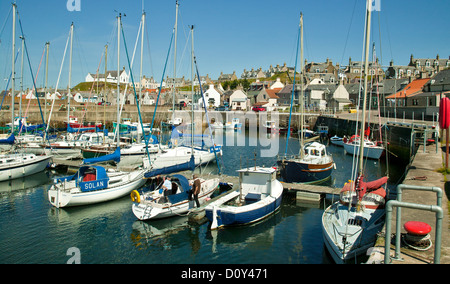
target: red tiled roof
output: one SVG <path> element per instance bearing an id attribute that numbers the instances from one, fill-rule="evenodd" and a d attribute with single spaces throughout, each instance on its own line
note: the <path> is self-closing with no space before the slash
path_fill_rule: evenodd
<path id="1" fill-rule="evenodd" d="M 428 78 L 424 78 L 426 79 L 417 79 L 408 84 L 405 88 L 398 92 L 394 94 L 390 95 L 386 97 L 387 99 L 402 98 L 409 97 L 418 93 L 422 91 L 423 86 L 431 79 Z"/>

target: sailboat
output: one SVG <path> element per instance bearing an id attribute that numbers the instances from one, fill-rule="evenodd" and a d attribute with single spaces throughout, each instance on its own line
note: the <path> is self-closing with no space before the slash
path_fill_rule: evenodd
<path id="1" fill-rule="evenodd" d="M 336 263 L 342 263 L 366 253 L 368 249 L 374 245 L 378 234 L 381 230 L 384 224 L 386 192 L 382 186 L 387 182 L 388 178 L 384 177 L 372 182 L 365 182 L 363 147 L 359 147 L 359 160 L 357 177 L 345 184 L 340 193 L 340 200 L 329 206 L 324 212 L 322 216 L 322 229 L 324 242 L 329 252 Z M 367 5 L 365 41 L 364 97 L 363 100 L 361 130 L 360 135 L 364 138 L 367 95 L 368 73 L 368 61 L 369 53 L 368 48 L 370 40 L 371 12 L 371 1 L 367 0 Z M 353 168 L 357 168 L 354 163 Z"/>
<path id="2" fill-rule="evenodd" d="M 300 152 L 298 156 L 287 156 L 289 138 L 291 131 L 291 123 L 292 111 L 295 88 L 295 79 L 298 51 L 297 53 L 294 74 L 294 78 L 291 99 L 290 112 L 285 155 L 278 158 L 277 163 L 280 169 L 281 175 L 284 181 L 290 183 L 320 183 L 330 178 L 334 166 L 334 162 L 331 156 L 327 154 L 326 148 L 324 145 L 317 142 L 304 143 L 304 135 L 300 135 Z M 299 98 L 301 105 L 301 121 L 300 129 L 304 129 L 304 111 L 303 68 L 303 14 L 300 15 L 299 33 L 298 37 L 301 38 L 301 94 Z M 297 51 L 298 49 L 298 39 L 297 41 Z"/>
<path id="3" fill-rule="evenodd" d="M 138 191 L 133 191 L 131 196 L 133 201 L 132 210 L 135 216 L 140 220 L 151 220 L 165 218 L 187 213 L 191 209 L 193 208 L 193 201 L 189 201 L 189 192 L 191 189 L 190 183 L 187 178 L 181 175 L 173 175 L 171 180 L 172 188 L 171 192 L 165 192 L 159 187 L 152 191 L 140 195 Z M 203 204 L 213 193 L 219 186 L 219 178 L 207 179 L 209 180 L 200 179 L 201 186 L 198 198 L 200 204 Z"/>
<path id="4" fill-rule="evenodd" d="M 44 171 L 47 167 L 52 157 L 51 155 L 38 156 L 34 154 L 20 153 L 14 153 L 10 154 L 0 154 L 0 181 L 10 180 L 27 176 Z M 17 6 L 13 2 L 13 14 L 12 51 L 13 55 L 12 66 L 12 78 L 11 99 L 12 125 L 14 125 L 14 108 L 15 86 L 15 60 L 14 56 L 15 50 L 15 41 L 16 13 Z M 11 135 L 7 142 L 12 143 L 14 142 L 14 135 Z"/>
<path id="5" fill-rule="evenodd" d="M 54 183 L 48 191 L 48 197 L 51 204 L 58 208 L 63 207 L 84 205 L 107 201 L 122 197 L 143 186 L 146 181 L 143 179 L 146 169 L 142 168 L 129 172 L 116 171 L 111 169 L 107 170 L 101 166 L 94 166 L 86 165 L 81 167 L 74 175 L 58 179 L 55 179 Z M 120 67 L 120 32 L 122 27 L 121 22 L 121 14 L 118 15 L 118 54 L 117 63 L 119 69 Z M 117 156 L 120 156 L 119 135 L 116 135 L 117 141 L 116 152 L 112 154 L 113 158 L 118 159 Z M 117 106 L 119 109 L 120 85 L 120 80 L 117 80 Z M 90 163 L 99 162 L 99 159 L 84 161 L 85 164 Z M 117 110 L 117 122 L 119 125 L 120 119 L 120 114 Z M 105 160 L 112 157 L 105 156 L 101 160 Z"/>
<path id="6" fill-rule="evenodd" d="M 206 149 L 203 147 L 194 146 L 194 124 L 191 122 L 191 145 L 182 146 L 178 146 L 174 148 L 163 150 L 159 153 L 152 155 L 150 158 L 144 157 L 144 164 L 151 170 L 146 175 L 147 178 L 153 176 L 156 172 L 161 173 L 161 169 L 166 169 L 168 174 L 177 171 L 187 170 L 192 168 L 192 162 L 197 166 L 206 164 L 215 160 L 217 156 L 222 155 L 222 147 L 219 145 L 214 145 Z M 192 52 L 191 56 L 192 62 L 192 98 L 194 95 L 194 51 L 194 27 L 191 25 L 191 34 Z M 191 116 L 191 121 L 194 122 L 194 107 L 192 103 Z M 200 85 L 201 92 L 203 98 L 203 92 Z M 206 113 L 206 104 L 204 104 Z M 198 71 L 197 73 L 199 78 Z"/>

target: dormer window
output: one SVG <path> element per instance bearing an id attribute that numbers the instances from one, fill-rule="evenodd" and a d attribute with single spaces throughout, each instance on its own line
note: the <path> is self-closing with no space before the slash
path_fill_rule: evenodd
<path id="1" fill-rule="evenodd" d="M 428 61 L 427 60 L 425 64 L 427 68 L 428 67 L 430 66 L 430 62 Z"/>

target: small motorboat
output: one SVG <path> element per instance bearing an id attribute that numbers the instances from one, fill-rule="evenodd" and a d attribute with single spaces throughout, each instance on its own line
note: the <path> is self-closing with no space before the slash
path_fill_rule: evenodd
<path id="1" fill-rule="evenodd" d="M 145 220 L 158 219 L 181 215 L 186 213 L 193 208 L 194 202 L 188 199 L 191 187 L 187 178 L 181 175 L 176 174 L 171 176 L 172 190 L 162 190 L 161 186 L 157 186 L 155 190 L 141 194 L 137 191 L 131 192 L 131 197 L 133 202 L 132 206 L 132 210 L 135 216 L 140 220 Z M 203 204 L 213 193 L 219 185 L 219 179 L 217 178 L 206 180 L 200 178 L 201 188 L 198 198 L 200 204 Z"/>
<path id="2" fill-rule="evenodd" d="M 344 145 L 344 138 L 340 137 L 339 137 L 336 135 L 334 135 L 334 136 L 330 138 L 330 142 L 334 145 L 343 147 Z"/>
<path id="3" fill-rule="evenodd" d="M 205 207 L 205 214 L 211 223 L 211 229 L 215 229 L 223 226 L 236 225 L 244 225 L 253 223 L 263 219 L 272 214 L 280 207 L 282 198 L 283 188 L 282 184 L 276 179 L 276 170 L 272 168 L 255 167 L 253 167 L 239 170 L 240 188 L 227 194 L 224 196 L 212 202 Z"/>

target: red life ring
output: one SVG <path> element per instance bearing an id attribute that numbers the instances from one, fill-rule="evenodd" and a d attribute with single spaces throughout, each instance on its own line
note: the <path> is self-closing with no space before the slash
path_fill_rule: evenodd
<path id="1" fill-rule="evenodd" d="M 446 97 L 445 97 L 440 100 L 439 116 L 439 124 L 441 129 L 445 129 L 449 128 L 450 124 L 450 99 Z"/>

